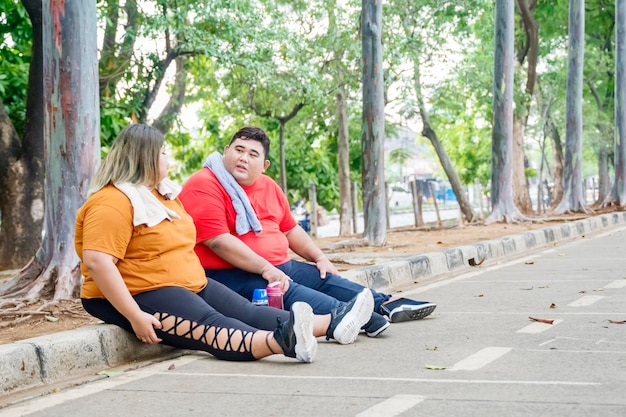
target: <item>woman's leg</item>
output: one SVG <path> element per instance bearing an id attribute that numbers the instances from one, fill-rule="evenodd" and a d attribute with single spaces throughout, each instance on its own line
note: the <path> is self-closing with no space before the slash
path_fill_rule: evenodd
<path id="1" fill-rule="evenodd" d="M 312 350 L 315 339 L 306 333 L 308 324 L 312 333 L 313 316 L 311 311 L 310 318 L 305 309 L 301 309 L 301 318 L 291 313 L 291 322 L 284 323 L 272 332 L 262 331 L 218 312 L 197 295 L 185 289 L 176 287 L 167 287 L 139 294 L 134 297 L 142 310 L 154 315 L 162 324 L 162 329 L 154 329 L 164 343 L 179 348 L 207 351 L 219 359 L 243 361 L 255 360 L 276 353 L 282 353 L 296 358 L 298 343 L 304 353 L 298 359 L 313 359 L 305 356 Z M 118 312 L 106 299 L 83 299 L 83 305 L 88 312 L 108 323 L 115 324 L 131 332 L 132 328 L 126 318 Z M 296 340 L 299 335 L 300 343 Z"/>
<path id="2" fill-rule="evenodd" d="M 276 328 L 277 320 L 284 322 L 289 319 L 289 311 L 281 310 L 265 306 L 257 306 L 253 304 L 247 299 L 240 295 L 223 284 L 219 282 L 209 278 L 207 285 L 198 295 L 202 298 L 217 311 L 226 316 L 238 319 L 242 322 L 261 330 L 272 330 Z"/>

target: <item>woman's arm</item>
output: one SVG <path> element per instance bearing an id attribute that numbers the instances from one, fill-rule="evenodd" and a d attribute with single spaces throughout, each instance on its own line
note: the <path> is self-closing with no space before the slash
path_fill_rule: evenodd
<path id="1" fill-rule="evenodd" d="M 136 335 L 142 342 L 153 344 L 157 343 L 162 340 L 156 336 L 154 328 L 161 328 L 161 323 L 153 316 L 141 310 L 138 305 L 129 292 L 117 267 L 116 268 L 117 258 L 107 253 L 87 249 L 82 252 L 83 258 L 83 262 L 89 273 L 100 290 L 108 301 L 125 317 L 129 320 Z"/>

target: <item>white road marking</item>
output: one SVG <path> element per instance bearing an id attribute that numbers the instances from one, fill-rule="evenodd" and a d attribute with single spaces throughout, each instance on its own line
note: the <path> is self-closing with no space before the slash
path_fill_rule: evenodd
<path id="1" fill-rule="evenodd" d="M 45 395 L 39 398 L 29 401 L 25 404 L 7 408 L 0 411 L 0 416 L 5 417 L 16 417 L 23 416 L 52 407 L 93 394 L 120 386 L 124 384 L 148 377 L 156 373 L 160 373 L 162 369 L 167 369 L 172 365 L 179 367 L 200 359 L 200 356 L 186 355 L 171 360 L 160 362 L 142 369 L 133 371 L 125 372 L 120 375 L 89 383 L 81 386 L 56 393 Z M 155 369 L 151 373 L 150 369 Z"/>
<path id="2" fill-rule="evenodd" d="M 411 408 L 424 400 L 425 397 L 413 395 L 396 395 L 376 405 L 356 415 L 356 417 L 371 417 L 384 416 L 391 417 L 396 416 Z"/>
<path id="3" fill-rule="evenodd" d="M 177 373 L 177 377 L 188 376 L 199 377 L 229 377 L 269 379 L 313 380 L 334 380 L 357 381 L 381 382 L 434 383 L 483 384 L 500 384 L 523 385 L 552 385 L 575 386 L 599 386 L 604 384 L 597 382 L 573 381 L 561 381 L 555 380 L 551 381 L 525 380 L 484 380 L 462 379 L 410 378 L 386 377 L 356 377 L 354 376 L 346 377 L 331 375 L 314 376 L 310 375 L 305 376 L 276 374 L 247 374 L 225 373 L 212 373 L 184 372 Z M 151 372 L 150 375 L 163 374 L 166 372 Z"/>
<path id="4" fill-rule="evenodd" d="M 532 323 L 516 331 L 518 333 L 525 333 L 534 334 L 543 332 L 552 328 L 562 322 L 564 321 L 560 319 L 555 319 L 552 324 L 537 322 Z"/>
<path id="5" fill-rule="evenodd" d="M 464 359 L 458 362 L 448 369 L 449 371 L 472 370 L 477 370 L 496 360 L 511 351 L 512 347 L 486 347 Z"/>
<path id="6" fill-rule="evenodd" d="M 616 280 L 603 287 L 605 288 L 622 288 L 626 287 L 626 279 L 621 279 L 623 280 Z"/>
<path id="7" fill-rule="evenodd" d="M 602 299 L 606 297 L 602 296 L 592 295 L 588 295 L 582 297 L 577 300 L 574 301 L 567 305 L 567 306 L 574 307 L 578 307 L 589 306 Z"/>

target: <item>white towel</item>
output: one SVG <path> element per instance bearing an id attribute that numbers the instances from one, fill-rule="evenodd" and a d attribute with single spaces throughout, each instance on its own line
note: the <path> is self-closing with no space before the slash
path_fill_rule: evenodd
<path id="1" fill-rule="evenodd" d="M 262 227 L 252 206 L 247 195 L 243 189 L 238 183 L 231 173 L 227 171 L 224 165 L 221 154 L 214 152 L 206 158 L 203 166 L 208 168 L 213 172 L 220 183 L 228 193 L 232 201 L 233 207 L 236 213 L 236 220 L 235 224 L 237 234 L 241 236 L 253 230 L 257 235 L 262 231 Z"/>
<path id="2" fill-rule="evenodd" d="M 142 224 L 146 224 L 149 228 L 166 219 L 171 221 L 175 219 L 180 219 L 180 216 L 174 211 L 168 208 L 160 202 L 156 196 L 151 192 L 149 188 L 143 185 L 137 185 L 129 183 L 121 183 L 113 185 L 128 197 L 133 207 L 134 212 L 133 225 L 136 226 Z M 156 190 L 167 199 L 170 200 L 175 199 L 181 191 L 181 187 L 172 181 L 166 178 L 160 182 Z"/>

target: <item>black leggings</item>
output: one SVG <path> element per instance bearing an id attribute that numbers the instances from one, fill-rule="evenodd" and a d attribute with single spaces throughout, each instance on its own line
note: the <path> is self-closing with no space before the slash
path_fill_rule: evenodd
<path id="1" fill-rule="evenodd" d="M 210 353 L 218 359 L 238 361 L 248 361 L 255 360 L 251 351 L 252 337 L 257 330 L 272 330 L 276 328 L 278 317 L 283 323 L 289 319 L 289 312 L 265 306 L 257 306 L 217 281 L 208 278 L 208 285 L 197 294 L 180 287 L 166 287 L 138 294 L 133 297 L 143 311 L 153 315 L 162 323 L 162 329 L 155 329 L 157 336 L 162 339 L 164 344 L 183 349 L 202 350 Z M 88 299 L 82 298 L 82 304 L 86 311 L 93 316 L 107 323 L 117 325 L 133 334 L 132 326 L 129 321 L 113 307 L 108 300 L 97 298 Z M 218 337 L 227 336 L 226 342 L 218 342 Z"/>

